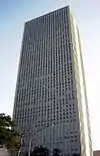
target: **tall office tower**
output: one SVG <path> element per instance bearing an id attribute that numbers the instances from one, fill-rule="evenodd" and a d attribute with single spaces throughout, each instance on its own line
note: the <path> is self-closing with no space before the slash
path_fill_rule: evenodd
<path id="1" fill-rule="evenodd" d="M 22 134 L 24 130 L 23 139 L 23 151 L 29 151 L 38 145 L 42 145 L 48 148 L 51 154 L 54 149 L 59 149 L 61 155 L 72 156 L 92 156 L 91 134 L 90 129 L 88 108 L 85 83 L 82 56 L 81 46 L 80 41 L 79 32 L 72 14 L 71 10 L 69 6 L 65 7 L 25 23 L 24 35 L 23 38 L 21 54 L 18 75 L 15 97 L 14 110 L 13 117 L 17 125 L 17 128 Z"/>

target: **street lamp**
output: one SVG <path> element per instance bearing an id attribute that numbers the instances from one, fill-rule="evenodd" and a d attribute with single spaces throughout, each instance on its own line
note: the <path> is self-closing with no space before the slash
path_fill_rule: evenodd
<path id="1" fill-rule="evenodd" d="M 52 125 L 43 127 L 39 129 L 35 130 L 37 131 L 34 131 L 33 135 L 30 131 L 29 145 L 28 154 L 28 156 L 30 156 L 31 146 L 31 142 L 32 142 L 31 138 L 31 134 L 34 138 L 34 135 L 38 132 L 42 131 L 44 129 L 49 127 L 53 127 L 54 125 L 53 123 Z"/>
<path id="2" fill-rule="evenodd" d="M 23 131 L 20 136 L 20 142 L 21 146 L 18 152 L 18 156 L 20 156 L 22 150 L 23 140 L 25 131 L 23 129 Z M 20 129 L 20 131 L 21 131 L 21 130 Z"/>

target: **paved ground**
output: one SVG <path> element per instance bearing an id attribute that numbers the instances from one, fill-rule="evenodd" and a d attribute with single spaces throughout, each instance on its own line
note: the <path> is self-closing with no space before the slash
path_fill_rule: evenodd
<path id="1" fill-rule="evenodd" d="M 0 148 L 0 156 L 9 156 L 9 154 L 6 148 Z"/>

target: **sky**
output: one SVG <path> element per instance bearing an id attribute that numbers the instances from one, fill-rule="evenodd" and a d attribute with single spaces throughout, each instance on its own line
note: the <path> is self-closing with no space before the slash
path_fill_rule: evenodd
<path id="1" fill-rule="evenodd" d="M 0 0 L 0 113 L 10 114 L 12 117 L 14 98 L 16 83 L 17 75 L 19 59 L 21 49 L 21 45 L 23 33 L 24 25 L 25 22 L 54 10 L 70 4 L 72 8 L 78 27 L 79 25 L 82 40 L 84 64 L 86 80 L 88 97 L 89 105 L 90 117 L 92 134 L 93 150 L 100 149 L 100 126 L 99 122 L 100 116 L 100 102 L 99 98 L 100 94 L 99 95 L 100 81 L 100 69 L 99 71 L 100 65 L 100 0 L 44 0 Z"/>

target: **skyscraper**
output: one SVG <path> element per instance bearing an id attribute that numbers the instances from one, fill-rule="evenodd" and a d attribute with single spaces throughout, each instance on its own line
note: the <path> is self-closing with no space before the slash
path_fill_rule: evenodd
<path id="1" fill-rule="evenodd" d="M 13 117 L 15 121 L 17 126 L 17 130 L 23 133 L 24 130 L 23 141 L 23 151 L 29 151 L 34 148 L 37 144 L 47 147 L 52 154 L 53 149 L 59 149 L 62 155 L 71 156 L 75 156 L 75 154 L 82 156 L 92 156 L 92 150 L 91 135 L 89 118 L 87 97 L 86 94 L 86 89 L 82 56 L 81 44 L 80 39 L 79 31 L 77 27 L 71 10 L 69 6 L 65 7 L 25 23 L 25 26 L 23 39 L 20 59 L 18 75 L 15 97 Z"/>

